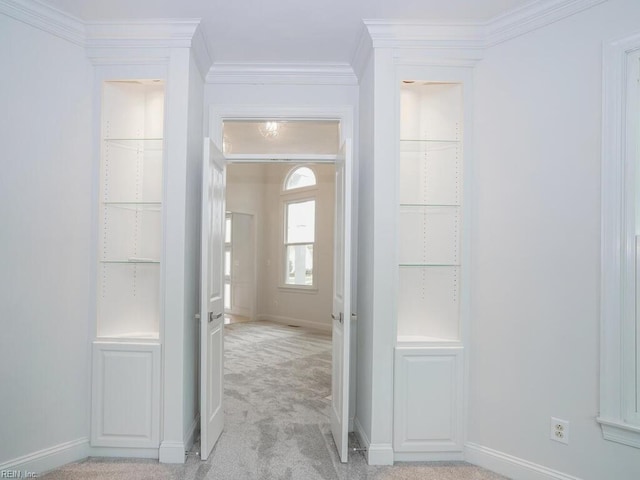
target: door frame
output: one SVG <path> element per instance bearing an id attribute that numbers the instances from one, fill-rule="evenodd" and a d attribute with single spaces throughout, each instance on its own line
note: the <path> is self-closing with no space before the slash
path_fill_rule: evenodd
<path id="1" fill-rule="evenodd" d="M 281 120 L 336 120 L 340 122 L 340 132 L 339 145 L 343 144 L 347 138 L 352 139 L 353 153 L 347 161 L 351 162 L 352 183 L 346 187 L 351 188 L 352 208 L 352 225 L 351 243 L 352 249 L 357 245 L 358 237 L 357 223 L 358 219 L 357 202 L 358 168 L 357 140 L 354 125 L 354 107 L 350 105 L 289 105 L 275 104 L 271 105 L 249 104 L 211 104 L 209 108 L 209 122 L 205 130 L 211 139 L 222 152 L 223 146 L 223 121 L 228 120 L 262 120 L 266 119 Z M 351 344 L 349 364 L 350 368 L 350 375 L 348 428 L 350 432 L 354 430 L 354 424 L 356 401 L 356 351 L 357 325 L 355 321 L 356 317 L 357 267 L 357 255 L 351 254 L 351 316 L 345 312 L 345 317 L 350 317 L 350 340 Z M 270 156 L 270 158 L 282 160 L 289 159 L 302 162 L 318 158 L 318 155 L 289 155 L 285 156 Z M 258 162 L 269 162 L 265 159 L 254 159 Z"/>

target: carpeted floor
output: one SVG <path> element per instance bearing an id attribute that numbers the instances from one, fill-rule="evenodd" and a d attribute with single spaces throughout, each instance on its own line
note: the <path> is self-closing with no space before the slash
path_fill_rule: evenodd
<path id="1" fill-rule="evenodd" d="M 126 479 L 191 480 L 437 480 L 499 480 L 505 477 L 462 462 L 418 464 L 402 464 L 391 467 L 368 466 L 362 453 L 352 451 L 348 465 L 339 462 L 328 424 L 329 400 L 331 385 L 331 336 L 317 331 L 265 322 L 234 323 L 225 327 L 225 428 L 208 460 L 202 463 L 197 456 L 189 456 L 185 465 L 166 465 L 150 460 L 92 458 L 68 465 L 41 477 L 50 480 L 122 480 Z M 356 446 L 354 437 L 350 441 Z"/>

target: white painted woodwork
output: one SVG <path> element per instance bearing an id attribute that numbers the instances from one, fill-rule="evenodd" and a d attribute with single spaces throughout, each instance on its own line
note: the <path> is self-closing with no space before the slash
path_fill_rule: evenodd
<path id="1" fill-rule="evenodd" d="M 398 347 L 395 351 L 394 418 L 394 452 L 436 452 L 461 451 L 463 443 L 462 433 L 463 349 L 459 347 L 441 348 L 408 348 Z"/>
<path id="2" fill-rule="evenodd" d="M 163 156 L 164 102 L 165 96 L 164 83 L 159 80 L 118 80 L 103 81 L 101 87 L 101 122 L 98 257 L 97 314 L 97 338 L 159 338 L 160 322 L 160 282 L 162 247 Z"/>
<path id="3" fill-rule="evenodd" d="M 224 427 L 223 394 L 224 372 L 223 368 L 224 352 L 224 269 L 225 185 L 225 159 L 221 152 L 209 138 L 205 138 L 204 143 L 202 186 L 201 293 L 200 382 L 200 412 L 201 458 L 206 461 Z"/>
<path id="4" fill-rule="evenodd" d="M 160 439 L 160 343 L 136 343 L 102 342 L 95 341 L 93 345 L 93 369 L 91 446 L 99 447 L 158 448 Z"/>
<path id="5" fill-rule="evenodd" d="M 335 183 L 336 199 L 335 203 L 334 256 L 334 293 L 333 297 L 332 372 L 331 430 L 340 458 L 343 463 L 348 461 L 348 450 L 350 362 L 351 291 L 351 189 L 352 147 L 350 139 L 346 139 L 342 147 L 335 166 Z"/>
<path id="6" fill-rule="evenodd" d="M 638 130 L 640 123 L 640 88 L 638 82 L 640 75 L 640 32 L 607 43 L 604 50 L 603 121 L 602 187 L 601 256 L 602 267 L 601 292 L 601 336 L 600 413 L 598 417 L 605 439 L 640 448 L 640 346 L 640 321 L 637 307 L 640 296 L 638 236 L 640 222 L 638 180 L 639 163 Z"/>

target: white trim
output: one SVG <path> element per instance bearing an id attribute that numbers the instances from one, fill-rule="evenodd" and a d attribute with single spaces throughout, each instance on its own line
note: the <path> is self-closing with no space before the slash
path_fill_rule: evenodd
<path id="1" fill-rule="evenodd" d="M 158 448 L 140 448 L 118 447 L 90 447 L 88 454 L 88 456 L 94 457 L 115 458 L 136 458 L 159 459 L 159 452 Z"/>
<path id="2" fill-rule="evenodd" d="M 369 444 L 367 451 L 367 463 L 370 465 L 394 465 L 394 454 L 392 446 L 390 443 L 385 443 L 383 444 Z"/>
<path id="3" fill-rule="evenodd" d="M 361 448 L 368 450 L 370 445 L 370 441 L 365 431 L 358 418 L 359 417 L 354 417 L 354 432 L 358 438 L 359 443 Z"/>
<path id="4" fill-rule="evenodd" d="M 99 21 L 86 23 L 86 44 L 88 48 L 100 47 L 105 48 L 131 48 L 140 47 L 147 48 L 151 47 L 162 48 L 181 47 L 190 48 L 194 35 L 201 19 L 145 19 L 137 20 Z"/>
<path id="5" fill-rule="evenodd" d="M 220 62 L 212 65 L 206 77 L 206 83 L 213 84 L 287 84 L 310 85 L 357 85 L 358 81 L 351 66 L 347 63 L 325 63 L 319 62 L 297 63 L 259 63 L 237 62 Z"/>
<path id="6" fill-rule="evenodd" d="M 351 62 L 352 67 L 358 79 L 361 80 L 365 72 L 367 66 L 371 59 L 373 52 L 373 44 L 366 27 L 363 23 L 359 36 L 359 37 Z"/>
<path id="7" fill-rule="evenodd" d="M 272 315 L 268 314 L 258 314 L 256 317 L 259 322 L 264 320 L 286 325 L 292 325 L 309 328 L 326 332 L 331 332 L 332 328 L 332 323 L 323 324 L 306 320 L 289 317 Z"/>
<path id="8" fill-rule="evenodd" d="M 443 451 L 445 452 L 394 452 L 394 462 L 425 462 L 448 461 L 464 461 L 464 455 L 461 451 L 451 452 Z"/>
<path id="9" fill-rule="evenodd" d="M 608 420 L 601 418 L 596 419 L 601 425 L 603 433 L 603 437 L 608 440 L 638 448 L 640 448 L 640 427 L 636 427 L 616 420 Z"/>
<path id="10" fill-rule="evenodd" d="M 532 462 L 483 446 L 473 443 L 465 443 L 465 460 L 470 463 L 474 464 L 508 477 L 520 480 L 580 480 L 580 478 L 566 474 Z"/>
<path id="11" fill-rule="evenodd" d="M 542 1 L 533 1 L 523 6 L 497 16 L 492 19 L 487 23 L 485 37 L 485 47 L 490 47 L 549 25 L 560 20 L 607 1 L 607 0 L 544 0 Z"/>
<path id="12" fill-rule="evenodd" d="M 158 451 L 160 463 L 181 464 L 185 463 L 186 455 L 185 444 L 181 442 L 163 441 L 160 446 Z"/>
<path id="13" fill-rule="evenodd" d="M 197 431 L 200 424 L 200 414 L 198 413 L 195 417 L 192 423 L 186 433 L 184 438 L 184 442 L 185 450 L 188 451 L 192 448 L 194 444 Z"/>
<path id="14" fill-rule="evenodd" d="M 364 20 L 365 25 L 371 39 L 374 48 L 403 48 L 481 50 L 509 40 L 546 26 L 599 4 L 608 0 L 541 0 L 531 2 L 521 7 L 500 14 L 487 21 L 447 21 L 429 22 L 421 20 Z M 363 49 L 364 40 L 360 40 L 354 52 L 354 59 L 358 60 L 356 72 L 361 73 L 362 58 L 366 56 L 359 51 Z"/>
<path id="15" fill-rule="evenodd" d="M 427 49 L 431 48 L 440 49 L 481 49 L 485 47 L 483 23 L 452 21 L 430 22 L 418 20 L 395 20 L 365 19 L 363 21 L 369 33 L 374 48 L 418 48 Z"/>
<path id="16" fill-rule="evenodd" d="M 191 42 L 193 56 L 203 81 L 205 81 L 213 62 L 212 56 L 208 48 L 207 40 L 207 36 L 204 31 L 204 27 L 201 23 L 196 29 Z"/>
<path id="17" fill-rule="evenodd" d="M 603 50 L 603 98 L 601 188 L 602 201 L 601 220 L 601 304 L 600 315 L 601 319 L 600 392 L 600 421 L 605 439 L 640 448 L 640 430 L 638 426 L 624 421 L 628 414 L 625 378 L 629 370 L 628 365 L 635 357 L 625 343 L 632 337 L 629 333 L 630 326 L 624 323 L 636 315 L 626 313 L 628 309 L 625 304 L 625 257 L 626 231 L 625 198 L 626 193 L 628 144 L 626 138 L 629 128 L 627 112 L 628 78 L 628 59 L 632 56 L 637 57 L 637 52 L 640 48 L 640 33 L 605 43 Z"/>
<path id="18" fill-rule="evenodd" d="M 4 14 L 19 21 L 70 42 L 79 46 L 84 46 L 85 42 L 85 25 L 83 21 L 78 18 L 44 3 L 42 3 L 32 0 L 0 0 L 0 13 Z"/>
<path id="19" fill-rule="evenodd" d="M 270 161 L 279 163 L 286 162 L 296 163 L 301 162 L 326 163 L 335 163 L 337 159 L 337 155 L 333 154 L 275 154 L 225 154 L 226 160 L 230 163 L 241 163 L 270 162 Z"/>
<path id="20" fill-rule="evenodd" d="M 10 460 L 0 464 L 0 472 L 4 471 L 19 470 L 23 472 L 34 472 L 39 474 L 62 466 L 68 463 L 81 460 L 89 456 L 89 438 L 83 437 L 78 439 L 63 443 L 44 449 Z"/>

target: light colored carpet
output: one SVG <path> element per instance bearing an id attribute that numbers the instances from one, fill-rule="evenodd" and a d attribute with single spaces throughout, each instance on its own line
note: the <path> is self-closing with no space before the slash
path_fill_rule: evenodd
<path id="1" fill-rule="evenodd" d="M 402 464 L 391 467 L 367 466 L 363 454 L 356 452 L 351 453 L 348 465 L 339 462 L 328 424 L 329 400 L 331 381 L 331 335 L 316 331 L 264 322 L 247 322 L 225 326 L 225 429 L 208 460 L 204 462 L 190 455 L 184 465 L 161 465 L 155 461 L 131 459 L 90 459 L 65 466 L 42 477 L 51 480 L 118 480 L 122 479 L 197 480 L 438 480 L 499 480 L 504 478 L 492 472 L 461 462 L 418 464 Z M 352 446 L 357 442 L 351 437 Z"/>

